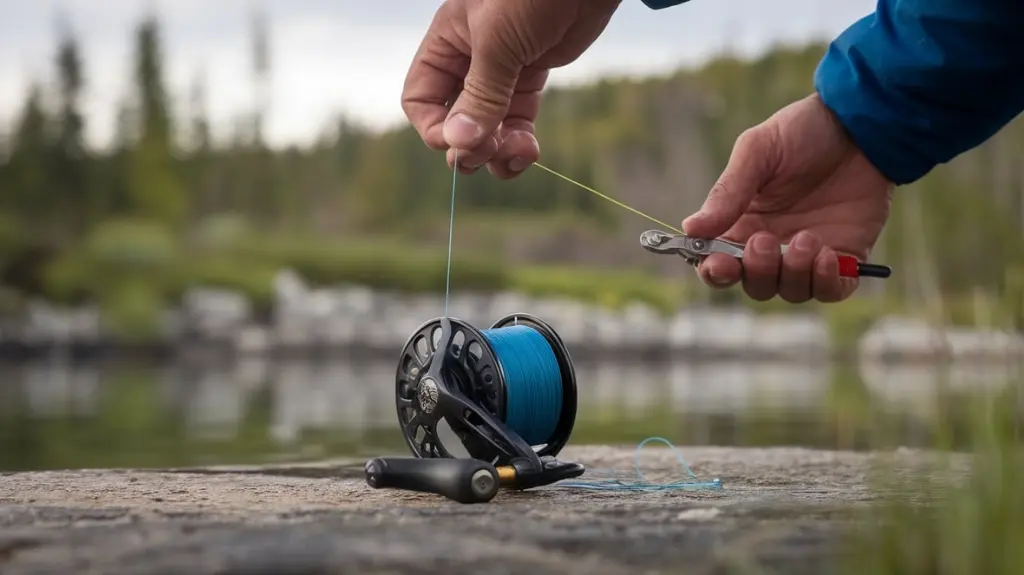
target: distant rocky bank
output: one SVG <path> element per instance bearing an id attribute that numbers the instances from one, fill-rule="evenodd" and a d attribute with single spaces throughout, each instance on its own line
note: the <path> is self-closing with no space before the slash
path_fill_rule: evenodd
<path id="1" fill-rule="evenodd" d="M 285 270 L 275 280 L 273 310 L 269 317 L 258 317 L 249 301 L 241 294 L 225 290 L 198 288 L 187 293 L 180 308 L 164 311 L 158 333 L 144 344 L 122 341 L 104 326 L 98 308 L 59 309 L 43 302 L 32 302 L 22 314 L 0 318 L 0 352 L 9 359 L 64 352 L 83 357 L 108 354 L 139 353 L 163 356 L 199 355 L 258 356 L 352 353 L 362 356 L 394 356 L 421 323 L 444 313 L 443 296 L 402 294 L 352 286 L 312 290 L 295 274 Z M 743 308 L 690 307 L 666 317 L 647 305 L 634 303 L 620 310 L 609 310 L 566 299 L 531 298 L 519 293 L 472 294 L 458 293 L 451 297 L 449 314 L 483 328 L 509 313 L 524 312 L 539 316 L 555 327 L 575 357 L 688 357 L 826 360 L 841 352 L 872 360 L 956 360 L 1015 361 L 1024 356 L 1024 335 L 993 330 L 942 327 L 899 317 L 882 318 L 865 332 L 854 349 L 837 349 L 824 318 L 810 313 L 759 314 Z"/>

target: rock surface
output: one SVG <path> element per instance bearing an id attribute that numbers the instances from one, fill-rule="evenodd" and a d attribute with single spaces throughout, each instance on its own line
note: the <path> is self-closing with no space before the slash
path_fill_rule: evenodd
<path id="1" fill-rule="evenodd" d="M 364 482 L 361 462 L 169 470 L 93 470 L 0 474 L 0 574 L 180 574 L 459 573 L 466 572 L 552 574 L 716 573 L 757 564 L 763 572 L 822 573 L 841 554 L 840 534 L 859 508 L 882 494 L 870 481 L 878 459 L 899 474 L 923 473 L 929 454 L 902 450 L 884 455 L 788 449 L 685 448 L 682 452 L 699 479 L 721 478 L 724 488 L 716 491 L 602 492 L 551 487 L 524 492 L 502 492 L 489 504 L 465 506 L 430 495 L 371 489 Z M 582 462 L 594 469 L 632 470 L 634 450 L 605 447 L 575 447 L 564 450 L 563 458 Z M 651 482 L 684 478 L 671 451 L 650 446 L 641 453 L 639 464 Z"/>

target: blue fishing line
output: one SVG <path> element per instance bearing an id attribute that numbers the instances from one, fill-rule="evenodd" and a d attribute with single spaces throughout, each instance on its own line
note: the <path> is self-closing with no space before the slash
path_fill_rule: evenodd
<path id="1" fill-rule="evenodd" d="M 453 167 L 450 207 L 449 233 L 446 266 L 445 308 L 444 313 L 444 317 L 448 317 L 450 293 L 451 263 L 454 225 L 455 198 L 456 192 L 456 179 L 458 172 L 458 151 L 456 148 Z"/>
<path id="2" fill-rule="evenodd" d="M 522 324 L 481 331 L 491 345 L 504 373 L 506 385 L 506 424 L 532 446 L 547 444 L 554 433 L 560 418 L 563 401 L 561 372 L 555 353 L 547 340 L 542 334 L 531 327 Z"/>
<path id="3" fill-rule="evenodd" d="M 612 491 L 648 491 L 689 490 L 722 489 L 721 480 L 716 478 L 710 481 L 698 481 L 696 476 L 689 468 L 678 449 L 667 439 L 660 437 L 647 437 L 637 446 L 634 457 L 634 463 L 635 481 L 631 481 L 614 478 L 610 479 L 590 481 L 566 481 L 556 484 L 556 487 Z M 691 479 L 690 481 L 681 480 L 664 483 L 652 483 L 647 480 L 640 468 L 639 457 L 642 449 L 649 441 L 659 441 L 666 444 L 673 452 L 681 467 Z"/>

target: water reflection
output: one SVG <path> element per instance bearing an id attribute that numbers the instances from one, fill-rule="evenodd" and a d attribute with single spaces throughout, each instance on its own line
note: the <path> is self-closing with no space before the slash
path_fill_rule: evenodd
<path id="1" fill-rule="evenodd" d="M 0 469 L 124 465 L 175 465 L 201 462 L 244 461 L 291 454 L 332 455 L 385 449 L 402 451 L 393 402 L 394 365 L 343 361 L 271 363 L 260 359 L 229 364 L 119 365 L 70 365 L 59 361 L 0 367 Z M 578 364 L 580 407 L 573 442 L 630 442 L 650 434 L 664 435 L 680 443 L 744 444 L 748 443 L 852 447 L 862 446 L 853 439 L 872 430 L 878 412 L 899 420 L 890 428 L 909 430 L 890 439 L 896 443 L 924 441 L 919 424 L 909 420 L 934 416 L 937 404 L 955 403 L 958 395 L 996 391 L 1022 379 L 1020 367 L 955 367 L 928 365 L 901 366 L 736 362 L 682 362 L 657 365 L 623 362 Z"/>
<path id="2" fill-rule="evenodd" d="M 48 363 L 43 363 L 21 371 L 14 382 L 15 392 L 19 391 L 23 398 L 21 408 L 31 415 L 43 417 L 68 414 L 86 415 L 95 413 L 96 407 L 95 403 L 99 393 L 100 383 L 99 373 L 94 370 L 73 368 L 60 360 Z M 4 373 L 4 379 L 8 381 L 7 386 L 11 385 L 8 375 Z"/>

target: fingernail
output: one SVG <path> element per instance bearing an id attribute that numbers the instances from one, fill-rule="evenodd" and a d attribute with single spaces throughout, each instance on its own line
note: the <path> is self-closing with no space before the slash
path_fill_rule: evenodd
<path id="1" fill-rule="evenodd" d="M 718 274 L 716 274 L 716 268 L 712 266 L 709 266 L 708 271 L 708 278 L 711 283 L 717 286 L 723 286 L 729 284 L 728 280 L 722 277 Z"/>
<path id="2" fill-rule="evenodd" d="M 520 172 L 526 169 L 531 163 L 523 158 L 519 157 L 513 157 L 509 162 L 508 166 L 510 171 L 516 172 Z"/>
<path id="3" fill-rule="evenodd" d="M 794 239 L 794 246 L 797 250 L 804 251 L 812 251 L 817 248 L 817 242 L 815 237 L 809 233 L 799 233 Z"/>
<path id="4" fill-rule="evenodd" d="M 483 134 L 483 129 L 476 121 L 462 113 L 453 116 L 446 121 L 443 130 L 443 134 L 445 139 L 449 145 L 458 148 L 471 148 Z"/>
<path id="5" fill-rule="evenodd" d="M 763 235 L 759 235 L 753 239 L 751 246 L 752 250 L 756 253 L 766 255 L 774 251 L 777 251 L 777 248 L 770 237 Z"/>

